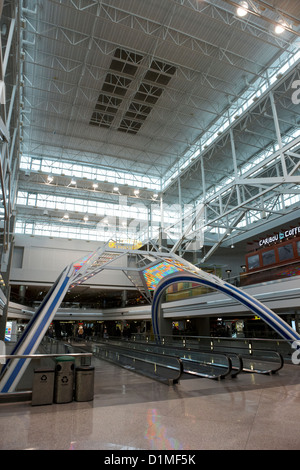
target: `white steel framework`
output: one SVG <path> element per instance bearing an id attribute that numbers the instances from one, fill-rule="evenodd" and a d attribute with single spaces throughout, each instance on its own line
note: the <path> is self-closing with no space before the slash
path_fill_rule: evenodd
<path id="1" fill-rule="evenodd" d="M 281 216 L 293 219 L 298 217 L 299 190 L 299 59 L 299 8 L 294 0 L 268 2 L 252 0 L 244 18 L 236 14 L 237 2 L 226 0 L 172 0 L 135 1 L 121 5 L 119 1 L 77 0 L 46 0 L 42 5 L 31 0 L 7 0 L 2 3 L 2 37 L 5 44 L 4 71 L 8 65 L 11 89 L 7 119 L 19 119 L 20 125 L 14 125 L 8 142 L 3 141 L 2 174 L 5 245 L 9 232 L 8 220 L 17 200 L 17 232 L 48 235 L 61 226 L 60 235 L 72 234 L 80 238 L 94 237 L 106 214 L 89 209 L 102 203 L 115 213 L 122 209 L 126 198 L 126 221 L 120 222 L 119 217 L 108 223 L 114 227 L 109 233 L 102 232 L 102 238 L 120 235 L 120 239 L 144 242 L 164 232 L 168 237 L 168 244 L 183 252 L 204 245 L 209 247 L 201 261 L 205 263 L 216 249 L 246 238 L 248 231 L 261 231 L 266 221 L 275 226 Z M 144 208 L 144 217 L 130 215 L 137 204 Z M 284 34 L 276 35 L 273 28 L 284 19 Z M 68 212 L 68 218 L 64 217 L 71 199 L 75 202 Z M 196 215 L 203 206 L 201 221 Z"/>

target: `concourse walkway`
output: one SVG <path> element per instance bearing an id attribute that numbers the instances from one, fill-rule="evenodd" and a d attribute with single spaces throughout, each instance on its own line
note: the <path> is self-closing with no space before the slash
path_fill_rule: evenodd
<path id="1" fill-rule="evenodd" d="M 242 373 L 236 379 L 215 381 L 203 378 L 183 377 L 179 384 L 167 385 L 94 357 L 91 364 L 95 367 L 95 377 L 94 400 L 89 402 L 73 402 L 66 404 L 55 404 L 44 406 L 31 406 L 31 402 L 8 404 L 0 404 L 0 450 L 107 450 L 111 451 L 134 450 L 300 450 L 300 366 L 286 364 L 278 374 L 266 375 Z"/>

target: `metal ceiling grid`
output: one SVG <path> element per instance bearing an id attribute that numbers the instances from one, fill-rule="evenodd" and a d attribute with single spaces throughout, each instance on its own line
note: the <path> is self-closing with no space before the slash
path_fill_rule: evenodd
<path id="1" fill-rule="evenodd" d="M 63 39 L 67 43 L 74 45 L 76 45 L 76 52 L 80 60 L 80 49 L 84 50 L 83 49 L 83 45 L 87 42 L 88 37 L 86 34 L 88 20 L 80 22 L 80 32 L 74 28 L 74 23 L 77 27 L 79 24 L 76 18 L 76 13 L 74 16 L 74 21 L 73 28 L 69 31 L 70 23 L 70 19 L 71 15 L 61 14 L 57 17 L 51 18 L 51 10 L 49 13 L 48 11 L 44 13 L 47 14 L 47 20 L 52 27 L 51 29 L 52 35 L 50 33 L 50 39 L 53 34 L 55 30 L 55 39 L 59 46 L 59 50 L 61 50 L 61 42 Z M 72 90 L 68 87 L 64 86 L 61 90 L 58 83 L 56 86 L 63 96 L 68 95 L 72 97 Z M 213 57 L 213 54 L 209 54 L 206 61 L 202 65 L 202 70 L 207 70 L 213 66 L 210 59 Z M 114 10 L 114 13 L 120 15 L 120 18 L 126 20 L 128 16 L 132 19 L 134 15 L 130 14 L 126 15 L 123 12 Z M 89 12 L 88 16 L 84 11 L 74 11 L 78 14 L 84 15 L 91 21 L 95 21 L 93 16 Z M 112 8 L 110 4 L 105 10 L 106 18 L 109 12 Z M 111 33 L 109 34 L 113 34 L 112 32 L 116 26 L 113 21 L 110 29 Z M 227 72 L 225 65 L 227 61 L 224 61 L 224 67 L 222 67 L 223 75 Z M 180 57 L 189 57 L 190 54 L 182 54 L 182 49 L 180 52 Z M 195 16 L 193 11 L 186 9 L 185 11 L 189 13 L 190 17 L 192 12 L 193 16 Z M 156 20 L 150 20 L 143 19 L 144 22 L 148 21 L 148 24 L 150 21 L 153 23 L 158 21 Z M 214 54 L 219 53 L 218 47 L 214 47 Z M 105 24 L 104 27 L 104 31 L 101 32 L 105 38 L 106 31 Z M 58 52 L 56 47 L 56 49 L 50 52 L 54 54 Z M 118 40 L 120 40 L 120 32 L 118 29 Z M 253 66 L 257 69 L 257 66 L 253 61 Z M 82 84 L 83 79 L 81 75 L 80 79 Z M 230 76 L 228 82 L 231 82 L 231 78 Z M 178 46 L 175 42 L 173 46 Z M 220 58 L 214 60 L 216 60 L 218 63 Z M 178 18 L 178 15 L 173 15 L 177 18 Z M 67 46 L 74 50 L 75 48 Z M 50 9 L 54 12 L 54 8 Z M 65 20 L 65 16 L 67 16 L 67 20 Z M 109 42 L 113 39 L 109 38 Z M 160 41 L 164 45 L 164 41 Z M 233 69 L 229 67 L 229 71 Z M 177 52 L 179 47 L 176 47 Z M 92 43 L 90 39 L 89 44 Z M 143 20 L 139 17 L 140 21 Z M 186 32 L 184 36 L 187 36 Z M 185 47 L 183 44 L 183 50 Z M 190 37 L 187 39 L 190 40 Z M 188 51 L 191 52 L 191 49 Z M 191 24 L 189 21 L 189 25 Z M 177 30 L 173 28 L 173 30 Z M 184 33 L 180 33 L 181 35 Z M 82 35 L 80 38 L 80 34 Z M 68 54 L 70 53 L 68 50 Z M 60 12 L 63 13 L 63 11 Z M 73 20 L 73 14 L 72 17 Z M 201 28 L 198 29 L 201 30 Z"/>
<path id="2" fill-rule="evenodd" d="M 261 97 L 228 128 L 211 145 L 198 144 L 204 134 L 214 134 L 212 127 L 221 119 L 225 120 L 231 108 L 243 93 L 260 88 L 271 65 L 284 55 L 292 57 L 298 49 L 292 44 L 299 35 L 299 3 L 294 0 L 266 2 L 255 0 L 250 2 L 248 15 L 240 19 L 235 12 L 236 2 L 224 0 L 152 0 L 148 2 L 139 0 L 121 1 L 71 0 L 5 1 L 5 8 L 15 3 L 19 8 L 16 30 L 20 39 L 22 60 L 16 63 L 21 79 L 21 153 L 32 157 L 92 165 L 96 168 L 109 168 L 135 174 L 164 178 L 173 174 L 173 180 L 163 188 L 162 198 L 168 204 L 194 204 L 200 199 L 214 207 L 215 217 L 206 210 L 206 224 L 220 224 L 225 231 L 230 224 L 239 232 L 238 224 L 253 207 L 246 204 L 249 198 L 260 198 L 261 205 L 266 185 L 239 183 L 243 166 L 271 147 L 276 151 L 279 134 L 276 125 L 280 124 L 280 133 L 292 135 L 298 124 L 298 107 L 291 102 L 291 85 L 298 77 L 297 62 L 289 78 L 279 78 L 273 96 L 277 115 L 275 119 L 269 94 Z M 62 174 L 50 189 L 58 194 L 107 200 L 106 193 L 118 204 L 119 194 L 113 195 L 111 183 L 104 182 L 99 193 L 91 193 L 87 180 L 78 181 L 77 188 L 69 188 Z M 38 174 L 33 170 L 25 175 L 21 168 L 18 188 L 45 193 L 45 174 Z M 289 21 L 290 29 L 278 37 L 271 31 L 279 16 Z M 179 171 L 182 159 L 197 149 L 197 158 Z M 151 201 L 151 188 L 140 193 L 141 202 Z M 222 217 L 225 208 L 233 212 L 234 203 L 238 214 L 228 219 Z M 280 166 L 274 164 L 263 176 L 271 179 Z M 298 174 L 296 156 L 289 170 L 295 178 Z M 122 194 L 133 194 L 130 185 L 121 187 Z M 284 190 L 293 191 L 291 176 Z M 25 207 L 19 209 L 19 214 L 26 219 Z M 36 220 L 31 210 L 26 220 Z M 229 178 L 231 197 L 227 196 Z M 37 210 L 36 221 L 41 217 L 41 212 Z M 218 196 L 218 205 L 213 198 L 213 193 Z M 242 217 L 239 210 L 242 203 Z"/>

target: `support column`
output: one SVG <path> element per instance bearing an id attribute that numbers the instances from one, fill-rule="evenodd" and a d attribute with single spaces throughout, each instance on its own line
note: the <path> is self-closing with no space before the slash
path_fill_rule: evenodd
<path id="1" fill-rule="evenodd" d="M 164 232 L 164 219 L 163 200 L 163 196 L 161 192 L 160 201 L 160 220 L 159 239 L 159 245 L 160 249 L 167 246 L 167 242 L 166 235 Z"/>
<path id="2" fill-rule="evenodd" d="M 160 329 L 160 334 L 162 337 L 167 336 L 172 336 L 172 319 L 170 318 L 165 318 L 164 319 L 163 314 L 161 314 Z"/>
<path id="3" fill-rule="evenodd" d="M 202 318 L 197 318 L 194 320 L 196 328 L 197 334 L 199 336 L 210 336 L 210 318 L 208 317 L 204 317 Z"/>
<path id="4" fill-rule="evenodd" d="M 2 257 L 0 261 L 1 274 L 5 284 L 5 291 L 4 293 L 6 297 L 6 305 L 4 306 L 2 315 L 0 317 L 0 340 L 3 341 L 5 340 L 5 334 L 6 326 L 8 311 L 10 295 L 10 275 L 12 259 L 13 251 L 14 246 L 13 241 L 10 241 L 6 253 L 2 252 Z M 15 223 L 15 217 L 11 217 L 10 222 L 11 231 L 13 231 L 14 221 Z"/>
<path id="5" fill-rule="evenodd" d="M 240 188 L 238 184 L 237 183 L 238 175 L 238 171 L 236 155 L 236 151 L 235 146 L 233 132 L 231 128 L 230 130 L 230 134 L 231 146 L 233 162 L 234 170 L 234 175 L 236 184 L 236 188 L 238 205 L 242 204 L 241 203 Z"/>
<path id="6" fill-rule="evenodd" d="M 272 110 L 274 122 L 276 134 L 280 152 L 281 164 L 284 178 L 285 177 L 287 176 L 287 171 L 286 167 L 285 158 L 282 149 L 283 148 L 279 123 L 278 118 L 275 102 L 274 97 L 272 92 L 270 92 L 269 97 L 270 95 L 270 99 Z"/>
<path id="7" fill-rule="evenodd" d="M 183 222 L 182 205 L 182 201 L 181 188 L 181 184 L 180 173 L 178 176 L 178 194 L 179 212 L 179 227 L 180 229 L 179 238 L 182 238 L 183 234 Z M 181 257 L 182 252 L 181 247 L 179 247 L 179 254 Z"/>
<path id="8" fill-rule="evenodd" d="M 126 307 L 127 301 L 127 292 L 125 289 L 123 292 L 122 290 L 121 303 L 122 308 Z"/>
<path id="9" fill-rule="evenodd" d="M 203 157 L 202 155 L 200 160 L 201 164 L 201 171 L 202 189 L 203 196 L 204 212 L 204 222 L 208 221 L 207 220 L 206 197 L 206 188 L 205 177 L 204 166 Z"/>

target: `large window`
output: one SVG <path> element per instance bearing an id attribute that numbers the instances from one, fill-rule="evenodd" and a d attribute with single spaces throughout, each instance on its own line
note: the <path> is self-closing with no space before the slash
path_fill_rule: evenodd
<path id="1" fill-rule="evenodd" d="M 256 268 L 258 268 L 260 265 L 259 254 L 251 256 L 248 259 L 248 269 L 250 270 Z"/>
<path id="2" fill-rule="evenodd" d="M 122 185 L 127 185 L 138 188 L 146 188 L 157 192 L 161 190 L 161 178 L 154 176 L 150 176 L 136 173 L 136 174 L 123 171 L 96 167 L 85 165 L 41 158 L 35 158 L 22 155 L 20 161 L 20 168 L 26 171 L 41 171 L 46 174 L 57 175 L 65 175 L 76 178 L 84 178 L 93 181 L 105 181 Z"/>
<path id="3" fill-rule="evenodd" d="M 106 241 L 110 239 L 119 240 L 124 240 L 128 243 L 137 241 L 142 242 L 152 238 L 157 238 L 161 220 L 161 210 L 159 202 L 154 202 L 148 207 L 138 200 L 130 205 L 114 203 L 108 203 L 97 200 L 88 200 L 51 194 L 33 193 L 19 190 L 17 198 L 17 205 L 24 206 L 34 206 L 44 211 L 43 220 L 30 222 L 23 221 L 21 215 L 17 217 L 16 232 L 36 235 Z M 180 228 L 178 224 L 180 213 L 177 207 L 164 205 L 164 226 L 174 225 L 170 236 L 176 240 L 180 235 Z M 50 217 L 50 215 L 55 218 L 51 221 Z"/>
<path id="4" fill-rule="evenodd" d="M 276 262 L 275 253 L 275 251 L 274 250 L 270 250 L 263 253 L 262 252 L 263 265 L 266 266 L 272 264 Z"/>
<path id="5" fill-rule="evenodd" d="M 283 261 L 291 259 L 294 257 L 293 249 L 293 245 L 292 244 L 288 244 L 283 246 L 278 247 L 278 249 L 279 261 Z"/>

